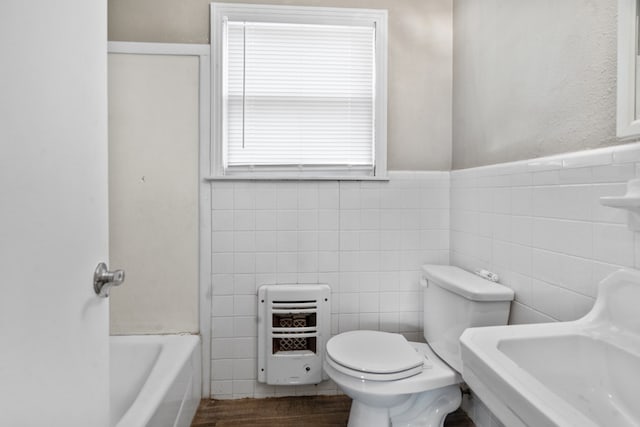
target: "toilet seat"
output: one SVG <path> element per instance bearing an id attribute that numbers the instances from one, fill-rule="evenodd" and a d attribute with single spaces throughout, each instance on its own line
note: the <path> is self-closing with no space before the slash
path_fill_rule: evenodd
<path id="1" fill-rule="evenodd" d="M 326 347 L 327 361 L 333 368 L 342 373 L 360 379 L 378 381 L 390 381 L 404 379 L 420 373 L 426 367 L 430 367 L 430 362 L 420 354 L 416 350 L 402 335 L 398 334 L 375 331 L 352 331 L 335 336 L 328 341 Z"/>
<path id="2" fill-rule="evenodd" d="M 360 372 L 344 369 L 338 370 L 327 356 L 324 361 L 324 369 L 342 390 L 349 390 L 363 392 L 376 398 L 383 396 L 400 395 L 423 392 L 427 390 L 433 390 L 462 382 L 461 376 L 438 357 L 426 343 L 409 342 L 409 344 L 426 360 L 420 373 L 403 379 L 395 380 L 367 380 L 359 377 Z"/>

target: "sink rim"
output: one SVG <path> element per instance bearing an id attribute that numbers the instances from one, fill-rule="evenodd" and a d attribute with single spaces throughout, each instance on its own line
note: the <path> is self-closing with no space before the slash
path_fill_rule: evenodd
<path id="1" fill-rule="evenodd" d="M 527 413 L 529 417 L 543 418 L 535 425 L 599 427 L 598 425 L 588 418 L 580 411 L 539 381 L 536 377 L 525 370 L 498 348 L 500 342 L 512 339 L 523 339 L 556 336 L 554 337 L 576 335 L 576 330 L 564 324 L 560 331 L 556 324 L 538 324 L 536 325 L 522 325 L 467 329 L 461 337 L 461 346 L 463 354 L 463 360 L 467 359 L 463 365 L 463 377 L 475 392 L 480 387 L 490 390 L 501 389 L 510 399 L 498 398 L 524 425 L 528 425 L 522 419 L 522 413 Z M 483 399 L 483 394 L 478 393 L 481 398 L 493 412 L 502 412 Z M 542 331 L 546 325 L 554 326 L 554 329 L 547 334 Z"/>
<path id="2" fill-rule="evenodd" d="M 573 426 L 598 427 L 598 424 L 519 365 L 498 347 L 505 341 L 580 336 L 615 347 L 640 358 L 640 332 L 637 328 L 637 322 L 626 313 L 619 314 L 617 309 L 629 289 L 636 295 L 640 292 L 640 271 L 624 269 L 612 274 L 600 283 L 598 297 L 593 309 L 584 317 L 576 321 L 525 325 L 514 325 L 467 329 L 460 338 L 463 363 L 463 378 L 498 418 L 511 420 L 508 425 L 527 426 L 525 419 L 534 419 L 537 426 Z"/>

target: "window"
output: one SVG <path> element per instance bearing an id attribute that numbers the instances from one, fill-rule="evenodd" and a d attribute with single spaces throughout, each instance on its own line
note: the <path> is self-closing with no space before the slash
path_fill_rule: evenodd
<path id="1" fill-rule="evenodd" d="M 212 149 L 214 175 L 253 178 L 304 177 L 380 177 L 386 174 L 386 10 L 304 7 L 213 3 L 211 8 L 212 90 Z"/>

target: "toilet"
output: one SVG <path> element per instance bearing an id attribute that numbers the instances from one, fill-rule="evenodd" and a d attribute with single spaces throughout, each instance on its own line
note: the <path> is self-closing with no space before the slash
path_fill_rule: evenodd
<path id="1" fill-rule="evenodd" d="M 424 290 L 424 336 L 427 343 L 408 342 L 401 334 L 365 330 L 345 332 L 332 337 L 327 343 L 323 366 L 327 375 L 353 400 L 348 425 L 354 427 L 442 426 L 446 415 L 458 408 L 461 402 L 460 384 L 462 363 L 460 354 L 459 337 L 467 327 L 505 325 L 508 320 L 510 304 L 514 297 L 513 291 L 509 288 L 482 278 L 457 267 L 441 265 L 423 265 L 421 283 Z"/>

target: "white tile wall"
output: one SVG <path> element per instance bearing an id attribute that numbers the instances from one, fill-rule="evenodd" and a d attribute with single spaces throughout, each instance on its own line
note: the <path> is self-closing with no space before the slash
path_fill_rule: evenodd
<path id="1" fill-rule="evenodd" d="M 637 234 L 627 229 L 625 212 L 601 206 L 599 196 L 624 194 L 627 181 L 636 177 L 640 152 L 639 144 L 622 146 L 505 164 L 455 171 L 451 172 L 451 263 L 470 270 L 485 268 L 501 275 L 501 282 L 515 289 L 516 303 L 512 305 L 511 324 L 575 319 L 586 313 L 593 305 L 598 282 L 620 267 L 640 267 L 638 251 L 640 240 Z"/>
<path id="2" fill-rule="evenodd" d="M 214 398 L 266 397 L 271 396 L 336 393 L 336 387 L 329 382 L 314 386 L 273 387 L 255 382 L 257 365 L 256 290 L 260 285 L 274 283 L 328 283 L 332 289 L 332 334 L 355 329 L 373 329 L 402 333 L 412 340 L 422 340 L 422 300 L 419 286 L 420 268 L 423 263 L 449 263 L 449 172 L 390 172 L 390 182 L 212 182 L 212 377 L 211 390 Z"/>
<path id="3" fill-rule="evenodd" d="M 516 299 L 511 311 L 511 323 L 572 320 L 581 316 L 592 307 L 599 281 L 620 267 L 640 267 L 640 237 L 626 228 L 626 213 L 599 205 L 599 196 L 624 194 L 627 180 L 640 176 L 640 144 L 628 145 L 519 162 L 449 172 L 391 172 L 389 182 L 212 182 L 212 395 L 216 398 L 260 397 L 336 393 L 336 387 L 328 381 L 317 386 L 272 387 L 255 382 L 257 332 L 255 294 L 258 286 L 270 283 L 328 283 L 332 289 L 332 334 L 360 328 L 404 333 L 410 339 L 422 340 L 421 292 L 417 284 L 422 263 L 449 263 L 471 270 L 483 268 L 498 272 L 502 283 L 515 289 Z M 483 425 L 499 425 L 485 409 L 474 414 Z"/>

